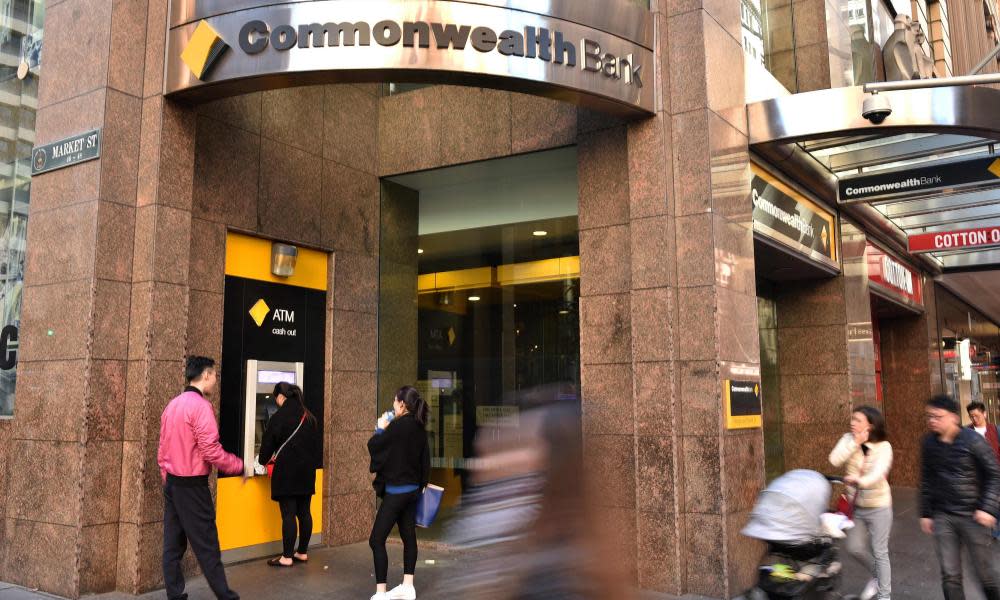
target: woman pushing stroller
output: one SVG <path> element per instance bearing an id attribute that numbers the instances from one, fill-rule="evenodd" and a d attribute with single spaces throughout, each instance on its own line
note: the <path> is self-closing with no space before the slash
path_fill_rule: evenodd
<path id="1" fill-rule="evenodd" d="M 829 456 L 830 463 L 837 468 L 844 467 L 846 472 L 844 480 L 848 487 L 847 494 L 854 508 L 852 517 L 855 526 L 847 532 L 847 551 L 864 566 L 873 577 L 860 596 L 861 600 L 889 600 L 891 591 L 891 572 L 889 556 L 889 540 L 893 517 L 891 490 L 887 479 L 893 457 L 891 445 L 886 441 L 885 420 L 881 412 L 872 407 L 862 406 L 852 413 L 849 432 L 842 437 Z"/>

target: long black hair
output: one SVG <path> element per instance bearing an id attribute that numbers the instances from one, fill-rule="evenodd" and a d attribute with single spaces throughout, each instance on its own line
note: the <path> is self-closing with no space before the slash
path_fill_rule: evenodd
<path id="1" fill-rule="evenodd" d="M 854 412 L 863 414 L 871 425 L 871 430 L 869 436 L 870 441 L 875 442 L 882 442 L 887 440 L 886 423 L 884 416 L 878 409 L 870 406 L 862 406 L 855 409 Z"/>
<path id="2" fill-rule="evenodd" d="M 273 397 L 276 399 L 279 394 L 286 397 L 286 402 L 291 400 L 302 409 L 303 413 L 310 422 L 315 425 L 316 421 L 314 416 L 305 405 L 303 394 L 301 388 L 296 385 L 286 382 L 279 382 L 274 386 Z"/>
<path id="3" fill-rule="evenodd" d="M 414 417 L 421 426 L 426 426 L 429 411 L 429 407 L 416 388 L 407 385 L 398 389 L 395 395 L 395 399 L 403 403 L 406 408 L 408 413 L 414 416 Z"/>

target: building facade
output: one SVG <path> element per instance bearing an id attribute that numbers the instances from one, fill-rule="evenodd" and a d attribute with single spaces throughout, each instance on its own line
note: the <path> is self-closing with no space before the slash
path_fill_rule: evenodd
<path id="1" fill-rule="evenodd" d="M 375 416 L 401 384 L 416 383 L 430 402 L 434 476 L 456 504 L 477 426 L 492 419 L 516 419 L 538 391 L 581 406 L 587 463 L 635 584 L 647 589 L 721 597 L 738 596 L 755 578 L 759 546 L 739 534 L 760 489 L 774 475 L 797 466 L 826 470 L 826 454 L 847 426 L 852 406 L 873 403 L 885 409 L 898 458 L 893 483 L 914 485 L 923 398 L 941 390 L 998 404 L 994 359 L 1000 350 L 996 313 L 934 280 L 941 271 L 829 198 L 822 187 L 759 149 L 750 105 L 801 92 L 830 90 L 885 79 L 883 51 L 901 14 L 923 24 L 925 41 L 912 43 L 939 76 L 958 72 L 980 50 L 954 46 L 961 27 L 994 29 L 977 3 L 803 2 L 704 3 L 614 1 L 617 17 L 565 7 L 538 16 L 514 1 L 472 2 L 610 36 L 603 55 L 583 41 L 573 46 L 576 61 L 604 79 L 540 81 L 533 67 L 493 73 L 493 57 L 457 70 L 299 69 L 295 61 L 268 63 L 271 76 L 248 83 L 237 56 L 313 49 L 300 29 L 255 29 L 229 38 L 225 53 L 209 38 L 200 62 L 181 59 L 203 21 L 225 31 L 225 19 L 198 18 L 198 1 L 16 0 L 3 9 L 3 144 L 5 368 L 0 373 L 0 579 L 70 597 L 113 590 L 138 594 L 161 586 L 162 495 L 156 459 L 160 412 L 181 387 L 184 356 L 198 354 L 221 358 L 222 388 L 215 398 L 224 446 L 247 457 L 269 410 L 267 384 L 297 377 L 324 429 L 323 467 L 313 509 L 324 544 L 343 545 L 367 539 L 375 511 L 365 446 Z M 213 481 L 226 560 L 264 555 L 281 535 L 265 479 Z M 472 39 L 512 64 L 555 50 L 544 69 L 571 62 L 567 37 L 530 41 L 472 33 Z M 393 29 L 378 11 L 393 3 L 367 3 L 374 51 L 423 48 L 421 27 Z M 38 168 L 38 148 L 100 130 L 100 152 L 52 169 Z M 277 244 L 298 250 L 294 274 L 275 276 L 271 263 Z M 466 1 L 438 0 L 442 14 L 461 19 Z M 755 388 L 748 408 L 733 401 L 745 385 Z M 250 16 L 264 2 L 240 2 Z"/>

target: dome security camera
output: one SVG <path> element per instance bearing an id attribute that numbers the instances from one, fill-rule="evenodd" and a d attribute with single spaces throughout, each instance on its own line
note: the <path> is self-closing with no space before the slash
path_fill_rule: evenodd
<path id="1" fill-rule="evenodd" d="M 892 110 L 889 99 L 885 96 L 874 93 L 864 99 L 863 103 L 862 116 L 871 122 L 876 125 L 882 124 L 885 120 L 892 112 Z"/>

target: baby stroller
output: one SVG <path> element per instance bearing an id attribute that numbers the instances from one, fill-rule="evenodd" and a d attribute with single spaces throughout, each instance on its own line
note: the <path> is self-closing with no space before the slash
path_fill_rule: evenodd
<path id="1" fill-rule="evenodd" d="M 757 586 L 744 595 L 745 600 L 799 599 L 808 600 L 828 600 L 854 598 L 840 593 L 841 566 L 832 538 L 824 530 L 820 516 L 829 511 L 832 487 L 827 477 L 811 470 L 793 470 L 774 480 L 759 496 L 747 525 L 742 531 L 743 535 L 766 542 L 768 550 L 760 565 Z"/>

